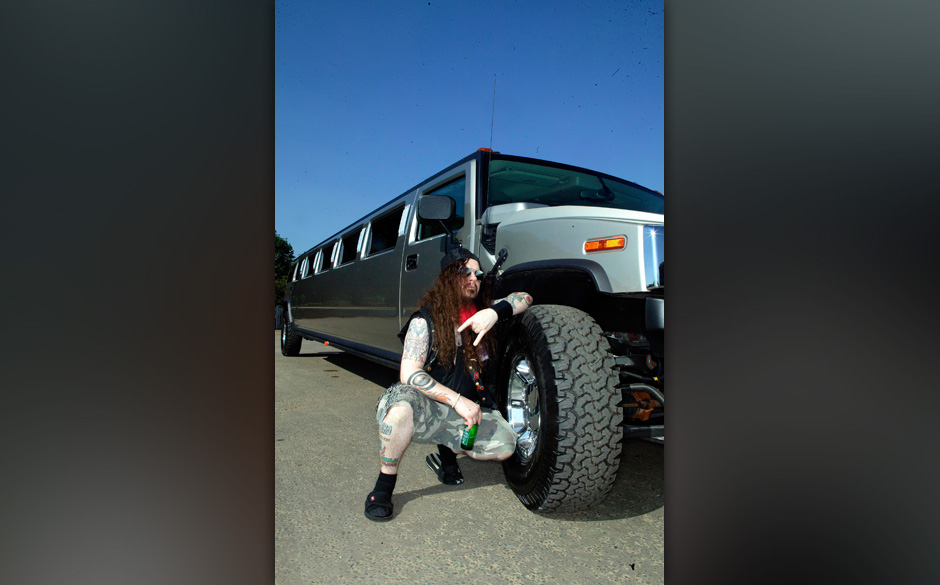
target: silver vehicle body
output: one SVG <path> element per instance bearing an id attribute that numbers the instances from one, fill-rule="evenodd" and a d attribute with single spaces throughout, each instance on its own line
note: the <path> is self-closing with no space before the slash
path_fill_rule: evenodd
<path id="1" fill-rule="evenodd" d="M 417 299 L 437 275 L 447 236 L 442 234 L 420 239 L 416 200 L 456 181 L 465 181 L 459 216 L 470 218 L 454 233 L 463 245 L 479 256 L 483 270 L 488 272 L 496 262 L 498 249 L 509 253 L 501 268 L 503 274 L 526 269 L 570 267 L 590 275 L 600 293 L 648 294 L 660 286 L 658 267 L 651 265 L 651 258 L 662 262 L 662 238 L 658 243 L 651 241 L 649 227 L 658 227 L 661 235 L 664 222 L 664 214 L 601 207 L 551 206 L 532 203 L 506 203 L 483 208 L 478 193 L 479 169 L 482 153 L 478 152 L 408 191 L 296 257 L 287 294 L 287 317 L 303 336 L 335 344 L 392 366 L 400 360 L 401 345 L 396 335 L 416 307 Z M 375 223 L 393 214 L 397 219 L 395 246 L 372 254 Z M 629 254 L 621 250 L 589 253 L 582 249 L 587 240 L 624 235 Z M 496 225 L 498 241 L 492 252 L 480 245 L 485 227 Z"/>
<path id="2" fill-rule="evenodd" d="M 402 347 L 397 334 L 417 307 L 417 300 L 439 274 L 440 260 L 452 240 L 439 219 L 420 218 L 419 201 L 445 196 L 454 199 L 456 214 L 445 221 L 448 232 L 479 257 L 482 269 L 495 275 L 495 299 L 515 291 L 529 292 L 542 309 L 528 311 L 528 334 L 518 326 L 498 333 L 506 338 L 533 335 L 545 337 L 541 359 L 528 344 L 512 344 L 517 356 L 497 356 L 504 380 L 498 384 L 505 395 L 504 414 L 519 423 L 520 436 L 531 435 L 536 442 L 547 421 L 551 431 L 542 431 L 545 441 L 557 434 L 556 419 L 564 419 L 560 385 L 549 379 L 560 376 L 558 355 L 581 343 L 568 330 L 572 324 L 590 321 L 593 349 L 577 351 L 600 353 L 606 372 L 592 391 L 606 418 L 622 396 L 624 404 L 647 398 L 655 401 L 654 417 L 662 418 L 664 400 L 662 378 L 664 314 L 663 252 L 664 206 L 661 194 L 609 175 L 561 164 L 479 150 L 409 190 L 296 257 L 287 290 L 282 352 L 296 356 L 301 338 L 323 342 L 392 367 L 399 365 Z M 601 439 L 614 454 L 599 465 L 608 484 L 617 468 L 620 436 L 663 436 L 664 424 L 637 423 L 628 407 L 622 421 L 607 423 Z M 562 491 L 533 499 L 520 493 L 537 489 L 525 486 L 516 492 L 527 506 L 540 509 L 565 508 L 570 501 L 577 507 L 597 501 L 606 491 L 581 500 Z M 530 460 L 552 459 L 533 450 L 519 454 L 524 472 L 510 484 L 537 484 Z M 539 360 L 543 372 L 518 391 L 513 384 Z M 561 485 L 550 470 L 541 469 L 540 490 Z M 565 330 L 552 338 L 539 332 L 550 321 L 560 323 Z M 537 388 L 551 405 L 522 405 Z M 555 453 L 565 446 L 552 442 Z"/>

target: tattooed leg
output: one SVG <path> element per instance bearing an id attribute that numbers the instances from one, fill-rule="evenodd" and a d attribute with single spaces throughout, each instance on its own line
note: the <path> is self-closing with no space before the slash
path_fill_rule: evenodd
<path id="1" fill-rule="evenodd" d="M 412 407 L 407 402 L 400 402 L 390 407 L 380 426 L 379 434 L 380 442 L 380 464 L 382 474 L 397 475 L 399 463 L 411 441 L 414 432 Z"/>

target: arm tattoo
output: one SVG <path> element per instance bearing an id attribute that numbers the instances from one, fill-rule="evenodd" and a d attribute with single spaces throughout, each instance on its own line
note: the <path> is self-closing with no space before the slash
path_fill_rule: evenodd
<path id="1" fill-rule="evenodd" d="M 437 382 L 428 374 L 421 369 L 412 373 L 408 378 L 406 383 L 414 387 L 429 398 L 438 402 L 450 405 L 450 400 L 443 385 L 439 386 Z M 431 390 L 437 386 L 438 390 Z"/>
<path id="2" fill-rule="evenodd" d="M 424 319 L 417 318 L 412 320 L 404 341 L 404 350 L 403 357 L 415 362 L 423 364 L 427 357 L 428 353 L 429 336 L 428 325 Z"/>
<path id="3" fill-rule="evenodd" d="M 413 386 L 426 393 L 438 383 L 428 374 L 422 370 L 418 370 L 410 375 L 407 381 L 408 385 Z"/>
<path id="4" fill-rule="evenodd" d="M 519 306 L 524 304 L 525 307 L 531 306 L 533 300 L 531 296 L 526 293 L 512 293 L 506 298 L 512 305 L 514 310 Z"/>

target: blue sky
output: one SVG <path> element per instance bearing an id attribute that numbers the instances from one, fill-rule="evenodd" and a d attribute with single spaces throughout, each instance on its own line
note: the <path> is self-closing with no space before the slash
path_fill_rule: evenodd
<path id="1" fill-rule="evenodd" d="M 383 1 L 315 2 L 277 0 L 275 6 L 275 228 L 299 254 L 480 147 L 490 147 L 495 75 L 495 113 L 492 130 L 492 148 L 503 153 L 534 157 L 595 169 L 664 192 L 664 1 L 636 2 L 506 2 Z"/>

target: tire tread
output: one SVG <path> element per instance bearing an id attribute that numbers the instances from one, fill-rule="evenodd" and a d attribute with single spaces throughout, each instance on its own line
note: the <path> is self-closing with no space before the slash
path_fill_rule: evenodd
<path id="1" fill-rule="evenodd" d="M 538 305 L 529 309 L 531 320 L 527 325 L 530 330 L 534 327 L 541 329 L 541 335 L 533 335 L 534 349 L 538 354 L 550 356 L 559 413 L 557 440 L 548 486 L 540 486 L 537 509 L 547 511 L 570 511 L 588 508 L 603 500 L 611 490 L 620 462 L 622 430 L 618 423 L 617 394 L 614 389 L 616 382 L 613 356 L 609 352 L 600 328 L 589 315 L 577 309 L 559 305 Z"/>

